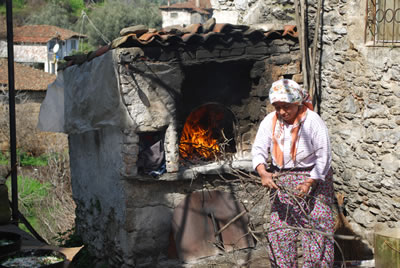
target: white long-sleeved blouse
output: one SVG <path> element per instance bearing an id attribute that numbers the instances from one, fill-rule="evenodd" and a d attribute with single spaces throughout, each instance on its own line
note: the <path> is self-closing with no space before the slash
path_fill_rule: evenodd
<path id="1" fill-rule="evenodd" d="M 291 132 L 293 125 L 291 125 L 284 123 L 284 146 L 283 150 L 284 158 L 284 168 L 303 168 L 315 166 L 310 173 L 310 178 L 324 180 L 331 166 L 331 147 L 327 128 L 325 124 L 318 114 L 308 109 L 306 117 L 300 128 L 298 136 L 296 162 L 295 164 L 290 156 L 291 142 Z M 264 118 L 260 125 L 254 142 L 252 148 L 252 161 L 254 170 L 259 164 L 267 165 L 268 154 L 272 152 L 272 119 L 276 112 L 272 112 Z M 276 167 L 276 163 L 272 156 L 273 163 Z"/>

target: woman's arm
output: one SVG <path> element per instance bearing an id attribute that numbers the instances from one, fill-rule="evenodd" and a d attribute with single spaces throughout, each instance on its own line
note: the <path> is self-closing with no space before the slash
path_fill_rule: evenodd
<path id="1" fill-rule="evenodd" d="M 267 161 L 270 147 L 272 142 L 271 137 L 271 118 L 272 118 L 269 114 L 260 124 L 254 141 L 252 147 L 252 152 L 251 150 L 252 158 L 253 168 L 256 169 L 258 165 L 262 164 L 265 166 L 267 165 Z"/>
<path id="2" fill-rule="evenodd" d="M 310 173 L 310 178 L 315 179 L 319 179 L 324 180 L 331 166 L 331 148 L 328 130 L 325 124 L 321 118 L 317 114 L 314 118 L 313 126 L 312 141 L 312 145 L 314 152 L 315 158 L 316 158 L 314 167 Z"/>
<path id="3" fill-rule="evenodd" d="M 266 168 L 269 150 L 271 146 L 271 140 L 272 142 L 271 135 L 272 130 L 271 127 L 271 113 L 262 121 L 260 125 L 254 142 L 252 148 L 252 152 L 253 160 L 252 158 L 253 167 L 257 172 L 260 176 L 262 185 L 269 188 L 278 189 L 278 187 L 273 180 L 272 173 L 268 172 Z"/>

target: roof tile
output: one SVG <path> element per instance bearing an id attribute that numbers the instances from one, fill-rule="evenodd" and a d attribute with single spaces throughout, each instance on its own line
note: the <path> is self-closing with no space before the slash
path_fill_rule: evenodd
<path id="1" fill-rule="evenodd" d="M 207 14 L 211 13 L 209 12 L 212 8 L 210 1 L 211 0 L 199 0 L 199 6 L 200 7 L 196 6 L 196 0 L 189 0 L 189 1 L 181 3 L 176 3 L 169 6 L 160 6 L 161 11 L 162 10 L 175 10 L 184 9 L 193 12 L 195 12 L 203 14 Z"/>
<path id="2" fill-rule="evenodd" d="M 15 89 L 19 90 L 42 91 L 47 90 L 47 86 L 53 82 L 56 78 L 56 75 L 47 73 L 43 71 L 14 62 L 14 71 Z M 0 84 L 8 84 L 8 62 L 7 58 L 0 58 Z"/>
<path id="3" fill-rule="evenodd" d="M 270 30 L 266 31 L 261 29 L 255 29 L 245 25 L 239 25 L 215 23 L 216 22 L 212 19 L 204 24 L 194 24 L 190 25 L 185 28 L 181 27 L 170 27 L 157 31 L 152 30 L 144 33 L 136 34 L 125 30 L 126 34 L 112 41 L 110 45 L 99 49 L 102 51 L 96 51 L 95 55 L 99 56 L 110 49 L 132 47 L 164 47 L 174 45 L 183 47 L 188 45 L 219 44 L 228 45 L 235 41 L 241 42 L 252 41 L 259 41 L 267 39 L 281 38 L 285 36 L 290 36 L 296 39 L 298 35 L 296 25 L 287 25 L 278 30 Z M 74 59 L 74 55 L 64 59 L 73 61 L 66 65 L 79 64 L 83 62 Z"/>
<path id="4" fill-rule="evenodd" d="M 62 40 L 66 40 L 73 37 L 77 37 L 86 38 L 86 36 L 82 34 L 71 31 L 72 30 L 65 29 L 50 25 L 24 25 L 26 26 L 17 27 L 13 29 L 14 41 L 16 43 L 46 43 L 52 39 L 57 37 Z"/>

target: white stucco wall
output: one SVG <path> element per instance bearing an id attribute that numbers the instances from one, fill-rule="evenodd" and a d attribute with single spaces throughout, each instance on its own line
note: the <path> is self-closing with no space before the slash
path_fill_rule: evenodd
<path id="1" fill-rule="evenodd" d="M 171 11 L 162 11 L 161 13 L 163 22 L 162 27 L 166 27 L 174 25 L 180 25 L 182 26 L 191 24 L 191 15 L 189 12 L 185 11 L 182 11 L 175 10 Z M 171 16 L 172 13 L 177 13 L 177 16 L 173 18 Z"/>
<path id="2" fill-rule="evenodd" d="M 14 45 L 14 57 L 16 62 L 34 62 L 45 63 L 47 60 L 47 46 L 45 45 Z"/>
<path id="3" fill-rule="evenodd" d="M 222 10 L 218 10 L 213 12 L 213 18 L 217 19 L 216 20 L 216 23 L 223 23 L 238 24 L 239 18 L 239 12 L 235 11 Z"/>

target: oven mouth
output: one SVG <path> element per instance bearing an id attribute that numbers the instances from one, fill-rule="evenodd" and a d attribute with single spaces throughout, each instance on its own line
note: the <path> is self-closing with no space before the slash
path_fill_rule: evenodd
<path id="1" fill-rule="evenodd" d="M 236 153 L 236 147 L 235 135 L 236 131 L 236 119 L 232 111 L 222 104 L 216 103 L 206 103 L 194 109 L 186 119 L 180 138 L 179 145 L 179 152 L 181 165 L 192 164 L 199 164 L 224 158 L 229 154 Z"/>

